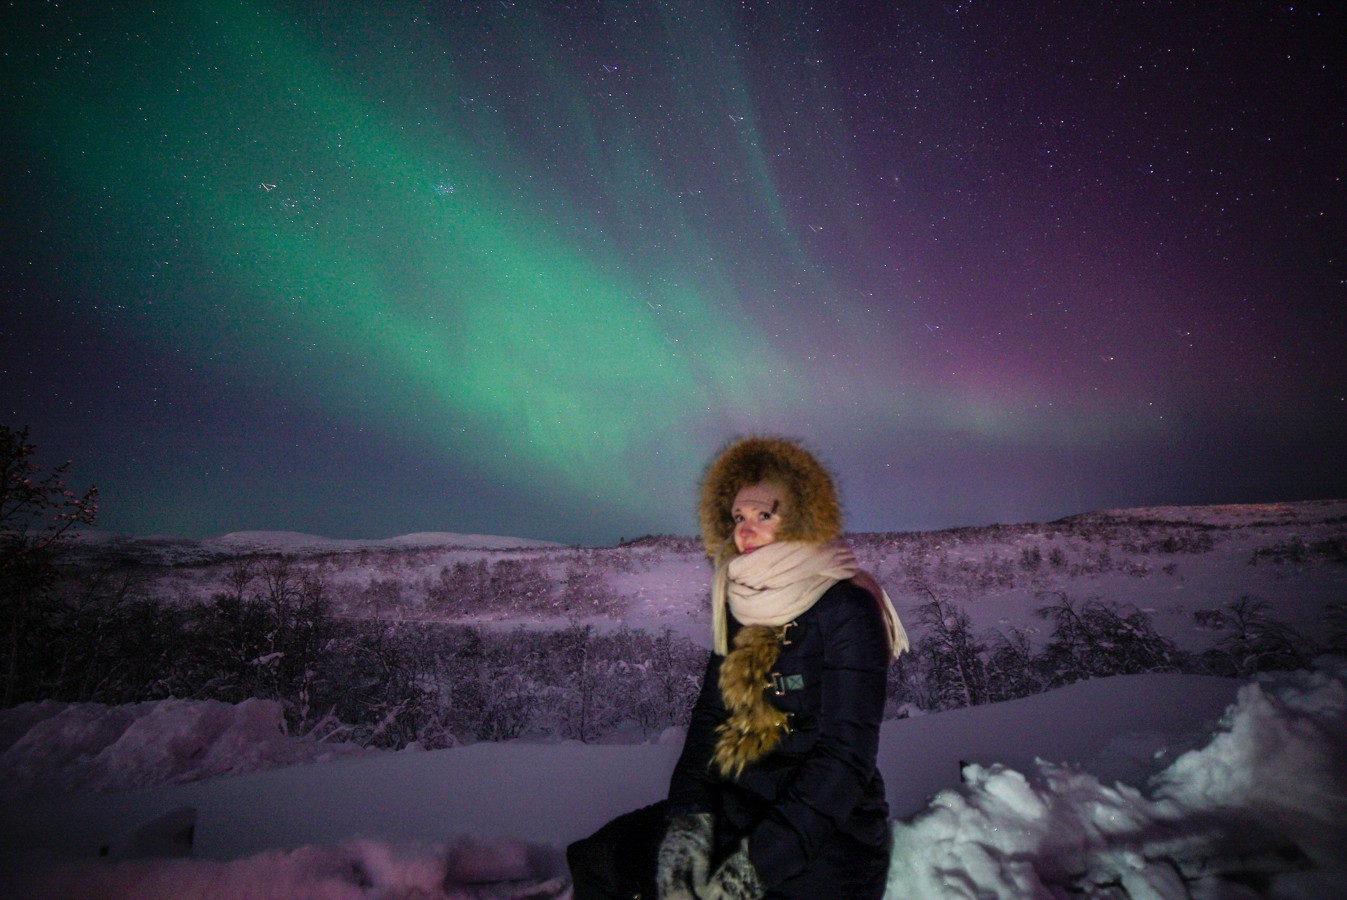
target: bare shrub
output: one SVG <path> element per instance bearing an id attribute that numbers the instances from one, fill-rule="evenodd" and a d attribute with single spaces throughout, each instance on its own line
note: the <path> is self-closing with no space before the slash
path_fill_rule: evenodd
<path id="1" fill-rule="evenodd" d="M 558 612 L 568 616 L 605 615 L 620 612 L 623 606 L 621 598 L 591 560 L 579 559 L 567 564 L 560 593 Z"/>
<path id="2" fill-rule="evenodd" d="M 429 588 L 426 604 L 430 611 L 447 616 L 471 615 L 485 608 L 492 598 L 488 566 L 485 558 L 472 561 L 459 561 L 442 569 L 437 582 Z"/>
<path id="3" fill-rule="evenodd" d="M 1124 611 L 1114 604 L 1091 600 L 1079 604 L 1059 592 L 1054 603 L 1037 610 L 1038 615 L 1053 624 L 1054 630 L 1042 654 L 1042 663 L 1047 674 L 1046 685 L 1057 686 L 1095 677 L 1146 672 L 1179 671 L 1184 660 L 1171 641 L 1159 635 L 1155 630 L 1149 616 L 1139 610 Z"/>
<path id="4" fill-rule="evenodd" d="M 1218 610 L 1204 611 L 1206 623 L 1225 632 L 1216 646 L 1202 654 L 1202 662 L 1215 674 L 1243 677 L 1259 672 L 1302 668 L 1308 665 L 1315 652 L 1312 642 L 1289 626 L 1272 618 L 1266 602 L 1250 595 L 1245 595 Z"/>
<path id="5" fill-rule="evenodd" d="M 1043 562 L 1043 555 L 1041 550 L 1036 544 L 1028 547 L 1022 548 L 1020 558 L 1020 567 L 1027 572 L 1037 572 L 1042 568 Z"/>
<path id="6" fill-rule="evenodd" d="M 1124 541 L 1121 546 L 1127 552 L 1144 555 L 1155 554 L 1199 554 L 1206 553 L 1214 549 L 1215 541 L 1210 531 L 1196 528 L 1187 528 L 1176 531 L 1171 530 L 1159 537 Z"/>
<path id="7" fill-rule="evenodd" d="M 1019 628 L 1012 628 L 1009 634 L 997 632 L 991 640 L 986 668 L 989 701 L 996 702 L 1034 695 L 1046 689 L 1046 680 L 1041 673 L 1043 667 L 1033 651 L 1031 640 L 1027 632 Z"/>
<path id="8" fill-rule="evenodd" d="M 1312 560 L 1319 560 L 1338 563 L 1347 563 L 1347 537 L 1337 536 L 1307 543 L 1302 537 L 1296 537 L 1255 550 L 1250 559 L 1250 565 L 1256 565 L 1262 561 L 1269 561 L 1275 564 L 1303 564 Z"/>
<path id="9" fill-rule="evenodd" d="M 1104 574 L 1113 570 L 1115 566 L 1110 548 L 1106 546 L 1098 550 L 1087 550 L 1082 560 L 1070 567 L 1070 576 L 1075 577 Z"/>
<path id="10" fill-rule="evenodd" d="M 404 587 L 401 581 L 395 578 L 380 579 L 375 577 L 358 595 L 355 602 L 356 608 L 359 612 L 378 617 L 401 609 L 405 606 Z"/>

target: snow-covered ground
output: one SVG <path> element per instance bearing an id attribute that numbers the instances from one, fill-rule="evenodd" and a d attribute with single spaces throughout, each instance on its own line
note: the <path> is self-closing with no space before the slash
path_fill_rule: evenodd
<path id="1" fill-rule="evenodd" d="M 361 897 L 562 896 L 565 890 L 564 846 L 616 815 L 662 797 L 682 736 L 673 732 L 651 743 L 483 742 L 440 751 L 378 751 L 284 735 L 279 705 L 257 699 L 237 705 L 172 701 L 121 706 L 30 704 L 0 713 L 0 895 L 45 897 Z M 1189 675 L 1131 675 L 1087 681 L 1024 699 L 885 722 L 880 760 L 896 822 L 890 897 L 1347 897 L 1347 849 L 1339 825 L 1347 816 L 1347 663 L 1321 656 L 1316 669 L 1240 681 Z M 1323 641 L 1325 606 L 1347 599 L 1347 502 L 1107 511 L 1060 523 L 856 537 L 862 562 L 881 577 L 905 617 L 933 593 L 960 605 L 979 630 L 1018 628 L 1041 639 L 1049 629 L 1035 611 L 1057 594 L 1142 608 L 1165 635 L 1187 650 L 1210 646 L 1214 636 L 1200 613 L 1251 596 L 1309 637 Z M 178 603 L 209 598 L 235 558 L 281 552 L 328 581 L 338 599 L 357 611 L 366 588 L 394 583 L 404 605 L 377 614 L 413 618 L 434 615 L 422 598 L 444 569 L 464 560 L 524 560 L 558 582 L 575 566 L 621 601 L 586 620 L 597 628 L 672 629 L 705 644 L 707 569 L 695 541 L 657 538 L 618 548 L 583 549 L 456 534 L 342 542 L 304 536 L 250 533 L 197 542 L 92 535 L 83 545 L 91 560 L 106 551 L 147 563 L 151 590 Z M 544 625 L 544 618 L 486 616 L 481 623 Z"/>
<path id="2" fill-rule="evenodd" d="M 1340 664 L 1245 683 L 1194 676 L 1137 675 L 1084 682 L 1037 697 L 885 723 L 880 761 L 896 820 L 890 897 L 1330 897 L 1347 895 L 1347 837 L 1339 826 L 1347 812 L 1347 667 Z M 42 739 L 11 745 L 2 761 L 7 772 L 56 766 L 55 748 L 80 744 L 85 760 L 66 759 L 69 793 L 7 798 L 0 826 L 0 887 L 7 897 L 429 897 L 565 895 L 563 848 L 613 816 L 660 798 L 679 748 L 678 734 L 644 745 L 484 743 L 438 752 L 386 752 L 318 762 L 330 747 L 271 736 L 272 751 L 314 762 L 179 784 L 203 756 L 230 772 L 275 762 L 249 750 L 263 713 L 244 709 L 221 731 L 222 711 L 169 701 L 143 711 L 120 733 L 86 708 L 67 718 L 65 736 L 50 715 Z M 152 719 L 163 732 L 159 743 L 143 739 Z M 99 790 L 157 780 L 163 784 L 136 790 Z"/>

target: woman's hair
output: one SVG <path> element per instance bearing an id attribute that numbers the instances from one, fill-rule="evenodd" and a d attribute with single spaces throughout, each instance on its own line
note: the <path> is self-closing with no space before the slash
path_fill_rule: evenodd
<path id="1" fill-rule="evenodd" d="M 719 452 L 707 468 L 701 487 L 698 514 L 705 552 L 715 560 L 733 536 L 732 506 L 735 497 L 743 487 L 768 482 L 780 488 L 786 495 L 782 523 L 776 534 L 777 540 L 822 543 L 837 539 L 842 533 L 841 511 L 832 477 L 817 459 L 797 442 L 778 437 L 754 436 L 734 440 Z"/>

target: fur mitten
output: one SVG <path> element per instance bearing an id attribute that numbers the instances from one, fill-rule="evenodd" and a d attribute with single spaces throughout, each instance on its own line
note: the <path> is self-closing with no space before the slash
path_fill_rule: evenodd
<path id="1" fill-rule="evenodd" d="M 657 884 L 659 900 L 694 900 L 701 896 L 707 882 L 713 826 L 713 819 L 710 813 L 677 815 L 671 819 L 658 853 Z"/>
<path id="2" fill-rule="evenodd" d="M 739 849 L 727 858 L 715 872 L 702 896 L 706 900 L 759 900 L 765 893 L 765 888 L 761 883 L 747 852 L 747 839 L 745 838 Z"/>

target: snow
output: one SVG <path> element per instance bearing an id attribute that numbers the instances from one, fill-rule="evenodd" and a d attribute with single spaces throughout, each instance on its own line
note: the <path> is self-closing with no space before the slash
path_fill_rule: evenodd
<path id="1" fill-rule="evenodd" d="M 111 707 L 95 704 L 65 704 L 52 701 L 24 704 L 0 714 L 0 771 L 6 775 L 0 786 L 0 798 L 12 799 L 33 794 L 84 791 L 109 791 L 191 781 L 273 767 L 368 753 L 358 746 L 287 737 L 281 704 L 253 698 L 238 704 L 173 699 Z"/>
<path id="2" fill-rule="evenodd" d="M 967 767 L 967 788 L 942 793 L 909 822 L 897 822 L 889 892 L 891 896 L 1005 898 L 1091 894 L 1122 897 L 1328 897 L 1347 893 L 1347 843 L 1340 826 L 1347 801 L 1347 705 L 1342 678 L 1347 671 L 1340 667 L 1333 672 L 1299 672 L 1244 686 L 1209 742 L 1184 754 L 1150 780 L 1150 794 L 1122 782 L 1106 783 L 1082 768 L 1039 761 L 1030 775 L 999 764 Z M 1248 885 L 1265 882 L 1261 893 Z"/>
<path id="3" fill-rule="evenodd" d="M 1347 664 L 1246 682 L 1193 676 L 1145 675 L 1099 679 L 1031 698 L 885 723 L 880 761 L 896 816 L 890 897 L 1006 898 L 1067 896 L 1134 897 L 1327 897 L 1347 889 L 1347 846 L 1335 825 L 1347 812 Z M 82 736 L 82 754 L 102 762 L 80 765 L 65 751 L 68 793 L 11 797 L 0 825 L 0 887 L 7 896 L 60 897 L 276 896 L 337 897 L 404 896 L 558 896 L 564 892 L 563 848 L 613 816 L 661 797 L 679 748 L 679 735 L 640 745 L 484 743 L 438 752 L 381 752 L 178 784 L 189 771 L 175 755 L 212 757 L 229 771 L 275 764 L 278 753 L 248 755 L 243 746 L 267 715 L 251 702 L 231 718 L 214 709 L 195 717 L 184 701 L 164 701 L 126 721 L 125 711 L 74 706 L 59 730 L 15 741 L 3 755 L 4 775 L 54 766 L 62 734 Z M 199 747 L 200 720 L 234 723 L 216 734 L 218 746 Z M 149 779 L 158 771 L 164 784 L 135 790 L 102 790 Z M 280 737 L 301 755 L 316 750 L 308 739 Z M 145 738 L 153 725 L 163 729 L 163 747 Z M 29 733 L 63 717 L 55 713 L 36 721 Z"/>
<path id="4" fill-rule="evenodd" d="M 653 743 L 580 744 L 574 741 L 477 743 L 446 750 L 375 751 L 286 733 L 274 703 L 167 700 L 119 707 L 43 702 L 0 712 L 0 897 L 368 897 L 565 896 L 564 847 L 613 817 L 662 797 L 683 737 L 675 728 Z M 1347 662 L 1323 656 L 1313 669 L 1242 681 L 1190 675 L 1137 675 L 1091 680 L 1025 699 L 892 720 L 883 725 L 879 760 L 895 821 L 890 897 L 1347 898 Z M 1292 563 L 1269 551 L 1297 543 L 1310 547 L 1344 538 L 1347 502 L 1321 502 L 1219 507 L 1160 507 L 1099 512 L 1060 523 L 926 534 L 857 536 L 858 551 L 909 621 L 931 591 L 966 611 L 977 630 L 1019 628 L 1038 641 L 1049 631 L 1036 612 L 1048 597 L 1097 598 L 1149 611 L 1158 630 L 1190 650 L 1211 646 L 1213 633 L 1196 614 L 1251 595 L 1309 637 L 1324 634 L 1323 608 L 1347 596 L 1347 567 L 1319 556 Z M 573 561 L 622 601 L 611 612 L 577 621 L 597 628 L 671 629 L 706 644 L 708 570 L 695 542 L 659 538 L 621 548 L 575 549 L 493 536 L 426 534 L 379 541 L 340 541 L 290 533 L 242 532 L 202 541 L 85 534 L 86 547 L 145 559 L 154 595 L 187 601 L 216 591 L 231 560 L 255 553 L 285 553 L 302 569 L 324 575 L 342 603 L 354 602 L 373 580 L 397 583 L 409 606 L 389 614 L 429 616 L 413 603 L 445 567 L 463 559 L 526 559 L 555 579 Z M 538 614 L 499 619 L 476 613 L 494 627 L 547 626 Z M 1168 535 L 1201 538 L 1178 550 L 1157 546 Z"/>

